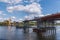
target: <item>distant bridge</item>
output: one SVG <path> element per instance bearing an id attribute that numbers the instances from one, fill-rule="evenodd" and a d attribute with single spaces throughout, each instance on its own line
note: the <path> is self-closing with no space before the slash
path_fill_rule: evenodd
<path id="1" fill-rule="evenodd" d="M 43 32 L 47 30 L 50 30 L 55 29 L 55 30 L 52 31 L 55 32 L 56 32 L 56 29 L 54 26 L 56 20 L 60 20 L 60 13 L 55 13 L 57 14 L 53 14 L 42 17 L 33 19 L 31 20 L 27 20 L 23 21 L 25 26 L 25 27 L 29 27 L 29 21 L 36 21 L 37 23 L 37 28 L 34 28 L 33 31 L 40 32 L 42 32 L 43 30 Z M 42 29 L 42 30 L 41 31 L 41 29 Z"/>

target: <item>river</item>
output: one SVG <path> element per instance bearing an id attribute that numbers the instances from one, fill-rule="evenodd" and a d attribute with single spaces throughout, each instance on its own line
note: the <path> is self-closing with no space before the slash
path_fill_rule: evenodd
<path id="1" fill-rule="evenodd" d="M 32 31 L 33 28 L 29 28 L 29 32 L 27 32 L 25 33 L 22 27 L 21 29 L 19 28 L 13 27 L 7 26 L 9 27 L 4 26 L 0 26 L 0 40 L 54 40 L 60 40 L 60 27 L 58 25 L 56 28 L 56 32 L 53 36 L 52 34 L 53 38 L 52 37 L 49 39 L 48 38 L 47 36 L 47 38 L 45 37 L 41 38 L 38 34 L 37 36 L 37 33 L 33 32 L 33 29 Z M 49 33 L 48 34 L 46 33 L 44 34 L 48 35 Z"/>

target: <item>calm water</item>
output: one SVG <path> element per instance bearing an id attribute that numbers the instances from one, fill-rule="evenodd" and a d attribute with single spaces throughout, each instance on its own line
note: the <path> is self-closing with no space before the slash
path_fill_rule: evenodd
<path id="1" fill-rule="evenodd" d="M 49 33 L 49 31 L 48 31 L 44 33 L 41 33 L 43 34 L 41 38 L 41 34 L 40 37 L 39 34 L 38 36 L 36 32 L 35 34 L 32 30 L 34 28 L 29 28 L 29 33 L 28 30 L 25 34 L 24 31 L 25 30 L 13 27 L 8 27 L 0 26 L 0 40 L 60 40 L 60 27 L 58 25 L 56 28 L 56 33 Z"/>

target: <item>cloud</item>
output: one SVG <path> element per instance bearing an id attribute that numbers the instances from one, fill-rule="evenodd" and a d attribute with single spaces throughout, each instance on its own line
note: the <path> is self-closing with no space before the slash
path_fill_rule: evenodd
<path id="1" fill-rule="evenodd" d="M 0 18 L 0 22 L 4 22 L 2 21 L 7 20 L 7 18 L 1 17 Z"/>
<path id="2" fill-rule="evenodd" d="M 21 22 L 24 20 L 20 18 L 18 21 Z"/>
<path id="3" fill-rule="evenodd" d="M 7 15 L 3 13 L 5 12 L 0 10 L 0 15 L 4 16 Z"/>
<path id="4" fill-rule="evenodd" d="M 42 0 L 30 0 L 30 2 L 40 2 Z"/>
<path id="5" fill-rule="evenodd" d="M 9 12 L 13 12 L 14 8 L 10 6 L 11 7 L 7 7 L 7 11 Z"/>
<path id="6" fill-rule="evenodd" d="M 7 15 L 3 13 L 5 12 L 0 10 L 0 22 L 4 22 L 2 21 L 11 19 L 13 23 L 13 21 L 18 21 L 21 22 L 22 20 L 23 19 L 19 19 L 15 16 L 5 17 Z M 17 20 L 17 19 L 18 19 L 19 20 Z"/>
<path id="7" fill-rule="evenodd" d="M 11 19 L 12 23 L 14 21 L 18 22 L 22 22 L 23 20 L 23 19 L 15 17 L 16 16 L 12 16 Z"/>
<path id="8" fill-rule="evenodd" d="M 11 19 L 16 19 L 16 17 L 15 16 L 11 16 Z"/>
<path id="9" fill-rule="evenodd" d="M 26 19 L 23 20 L 30 20 L 30 17 L 28 16 L 23 17 Z"/>
<path id="10" fill-rule="evenodd" d="M 0 2 L 4 2 L 10 4 L 16 4 L 26 2 L 32 3 L 35 2 L 40 2 L 42 0 L 0 0 Z"/>
<path id="11" fill-rule="evenodd" d="M 40 4 L 33 2 L 35 3 L 33 3 L 29 5 L 24 6 L 27 8 L 25 10 L 29 12 L 36 13 L 41 13 L 41 9 L 42 9 L 40 5 Z"/>
<path id="12" fill-rule="evenodd" d="M 40 18 L 38 17 L 42 17 L 46 16 L 42 14 L 38 15 L 34 14 L 30 14 L 30 15 L 24 17 L 25 19 L 23 20 L 31 20 L 37 17 Z"/>
<path id="13" fill-rule="evenodd" d="M 3 2 L 11 4 L 16 4 L 22 1 L 23 0 L 0 0 L 0 2 Z"/>
<path id="14" fill-rule="evenodd" d="M 0 21 L 2 19 L 4 19 L 0 17 Z"/>
<path id="15" fill-rule="evenodd" d="M 24 19 L 18 19 L 22 21 Z"/>
<path id="16" fill-rule="evenodd" d="M 7 7 L 7 11 L 9 12 L 13 12 L 15 10 L 21 11 L 25 11 L 33 13 L 41 13 L 41 9 L 42 9 L 40 5 L 40 4 L 33 2 L 35 3 L 33 3 L 29 5 L 23 6 L 25 5 L 20 5 Z"/>
<path id="17" fill-rule="evenodd" d="M 2 16 L 1 18 L 0 16 L 0 22 L 4 21 L 3 20 Z"/>
<path id="18" fill-rule="evenodd" d="M 8 14 L 3 14 L 4 16 Z"/>
<path id="19" fill-rule="evenodd" d="M 4 21 L 4 16 L 7 15 L 3 13 L 5 12 L 0 10 L 0 22 Z"/>
<path id="20" fill-rule="evenodd" d="M 23 0 L 26 2 L 31 2 L 29 3 L 37 2 L 38 3 L 42 0 Z"/>
<path id="21" fill-rule="evenodd" d="M 22 22 L 23 20 L 24 19 L 18 18 L 15 16 L 11 16 L 10 18 L 12 22 L 14 21 L 18 22 Z"/>
<path id="22" fill-rule="evenodd" d="M 42 11 L 41 5 L 38 3 L 34 2 L 31 4 L 27 5 L 23 6 L 25 5 L 20 5 L 7 7 L 7 11 L 9 12 L 20 11 L 25 11 L 29 13 L 29 16 L 25 16 L 24 18 L 27 19 L 33 19 L 35 17 L 41 17 L 45 15 L 41 14 L 42 13 L 41 9 Z"/>
<path id="23" fill-rule="evenodd" d="M 15 11 L 24 11 L 28 13 L 30 14 L 28 16 L 24 16 L 25 19 L 29 19 L 29 20 L 34 18 L 35 17 L 40 17 L 44 16 L 42 13 L 41 9 L 42 10 L 41 4 L 40 6 L 39 2 L 42 0 L 22 0 L 19 2 L 27 2 L 31 4 L 24 5 L 18 4 L 20 5 L 9 6 L 7 7 L 7 11 L 11 13 L 13 13 Z"/>
<path id="24" fill-rule="evenodd" d="M 2 12 L 4 11 L 0 11 L 0 14 L 4 13 Z"/>

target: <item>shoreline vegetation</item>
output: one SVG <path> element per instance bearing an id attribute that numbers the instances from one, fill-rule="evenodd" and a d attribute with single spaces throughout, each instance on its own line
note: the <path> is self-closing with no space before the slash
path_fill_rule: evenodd
<path id="1" fill-rule="evenodd" d="M 10 24 L 8 20 L 5 21 L 1 22 L 0 21 L 0 26 L 15 26 L 15 28 L 18 24 L 19 27 L 23 27 L 24 26 L 24 22 L 17 22 L 13 21 L 15 22 L 10 22 Z M 36 26 L 38 24 L 35 22 L 29 22 L 29 26 Z"/>
<path id="2" fill-rule="evenodd" d="M 17 27 L 15 26 L 22 27 L 24 26 L 24 22 L 19 22 L 13 21 L 15 22 L 9 22 L 8 20 L 4 20 L 6 21 L 0 22 L 0 26 L 13 26 Z M 30 27 L 35 26 L 37 26 L 37 22 L 30 21 L 29 24 Z M 60 23 L 56 23 L 55 25 L 60 25 Z M 48 23 L 47 24 L 48 26 Z"/>

